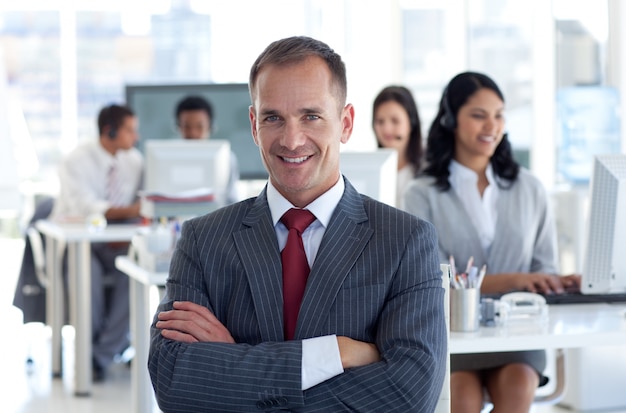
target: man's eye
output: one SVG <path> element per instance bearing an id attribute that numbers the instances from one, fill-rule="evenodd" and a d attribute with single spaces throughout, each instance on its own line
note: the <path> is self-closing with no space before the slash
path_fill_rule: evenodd
<path id="1" fill-rule="evenodd" d="M 266 120 L 268 122 L 274 122 L 278 120 L 279 118 L 279 117 L 275 115 L 273 115 L 266 117 L 265 121 Z"/>
<path id="2" fill-rule="evenodd" d="M 319 116 L 317 115 L 307 115 L 307 119 L 310 120 L 315 120 L 319 119 Z"/>

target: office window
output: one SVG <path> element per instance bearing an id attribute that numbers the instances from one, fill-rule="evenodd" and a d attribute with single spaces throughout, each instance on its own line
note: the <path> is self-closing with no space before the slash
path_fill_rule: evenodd
<path id="1" fill-rule="evenodd" d="M 192 83 L 212 81 L 211 64 L 211 15 L 198 14 L 187 7 L 172 8 L 168 13 L 145 13 L 129 17 L 120 12 L 102 11 L 77 11 L 76 16 L 76 47 L 78 111 L 78 140 L 91 139 L 97 135 L 95 116 L 103 105 L 114 102 L 124 102 L 125 84 L 150 83 Z M 142 26 L 144 33 L 138 33 L 138 26 Z"/>
<path id="2" fill-rule="evenodd" d="M 405 0 L 400 2 L 402 51 L 403 70 L 402 77 L 394 82 L 403 84 L 411 89 L 418 105 L 424 136 L 426 136 L 429 126 L 437 112 L 442 92 L 449 79 L 457 73 L 465 69 L 466 65 L 466 23 L 464 14 L 465 2 L 453 1 L 419 1 Z"/>
<path id="3" fill-rule="evenodd" d="M 14 104 L 21 104 L 40 164 L 37 180 L 55 178 L 55 167 L 61 155 L 83 140 L 96 137 L 95 115 L 103 104 L 123 100 L 126 83 L 246 83 L 250 65 L 269 40 L 296 34 L 312 35 L 331 44 L 344 58 L 349 68 L 349 100 L 356 105 L 355 134 L 348 145 L 361 149 L 374 142 L 370 119 L 372 99 L 385 84 L 404 83 L 415 93 L 425 133 L 434 116 L 445 84 L 454 74 L 468 69 L 486 72 L 502 87 L 507 103 L 507 130 L 521 162 L 531 168 L 549 188 L 556 174 L 557 143 L 555 137 L 556 90 L 583 71 L 604 83 L 606 64 L 606 40 L 596 34 L 608 26 L 605 0 L 594 2 L 578 0 L 400 0 L 385 2 L 378 0 L 284 0 L 219 2 L 198 0 L 86 0 L 67 2 L 59 0 L 27 0 L 3 3 L 0 7 L 0 67 L 6 72 L 9 86 L 19 98 Z M 593 47 L 567 47 L 564 34 L 581 29 L 591 34 Z M 564 59 L 577 53 L 575 66 Z"/>
<path id="4" fill-rule="evenodd" d="M 534 122 L 532 110 L 533 100 L 533 32 L 533 22 L 532 9 L 527 2 L 516 0 L 471 0 L 468 9 L 468 69 L 485 73 L 494 79 L 503 92 L 506 102 L 506 126 L 517 160 L 527 167 L 531 166 L 529 155 Z"/>
<path id="5" fill-rule="evenodd" d="M 0 75 L 6 76 L 6 81 L 11 99 L 12 113 L 22 112 L 28 127 L 28 136 L 20 137 L 20 140 L 32 140 L 39 162 L 43 164 L 57 161 L 57 147 L 61 132 L 60 84 L 61 80 L 60 61 L 60 36 L 59 11 L 6 11 L 0 17 Z M 19 122 L 16 118 L 9 118 L 9 122 Z"/>
<path id="6" fill-rule="evenodd" d="M 594 154 L 619 153 L 621 145 L 620 104 L 620 93 L 616 85 L 611 85 L 608 78 L 608 50 L 609 25 L 608 4 L 606 0 L 591 3 L 579 0 L 573 1 L 554 0 L 553 8 L 557 36 L 556 47 L 557 142 L 557 180 L 576 186 L 586 186 L 590 180 Z"/>
<path id="7" fill-rule="evenodd" d="M 404 81 L 414 91 L 426 133 L 436 113 L 443 89 L 448 81 L 459 72 L 469 70 L 482 72 L 493 78 L 502 89 L 507 105 L 507 128 L 519 160 L 527 166 L 532 130 L 532 16 L 526 3 L 519 0 L 470 0 L 451 2 L 453 1 L 402 1 Z"/>
<path id="8" fill-rule="evenodd" d="M 183 0 L 157 0 L 133 1 L 132 7 L 115 0 L 87 0 L 68 3 L 59 1 L 25 0 L 24 4 L 3 5 L 0 9 L 0 69 L 4 65 L 10 85 L 20 98 L 30 134 L 35 144 L 40 169 L 31 179 L 56 184 L 56 166 L 63 155 L 82 141 L 97 137 L 96 115 L 102 106 L 115 102 L 123 102 L 125 84 L 182 83 L 246 83 L 250 65 L 263 47 L 276 38 L 297 34 L 319 36 L 330 42 L 343 32 L 344 25 L 329 24 L 332 18 L 344 16 L 344 2 L 337 2 L 332 12 L 323 6 L 326 2 L 311 0 L 298 2 L 282 0 L 263 2 L 249 1 L 242 7 L 242 2 L 214 2 Z M 255 29 L 262 22 L 264 30 Z M 283 13 L 287 13 L 292 17 L 286 20 Z"/>

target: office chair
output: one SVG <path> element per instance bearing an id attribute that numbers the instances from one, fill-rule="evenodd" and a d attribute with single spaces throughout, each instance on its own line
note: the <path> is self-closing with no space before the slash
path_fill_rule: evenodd
<path id="1" fill-rule="evenodd" d="M 45 289 L 47 284 L 47 280 L 45 272 L 45 265 L 44 244 L 42 236 L 34 226 L 36 221 L 47 218 L 51 213 L 55 200 L 51 197 L 46 197 L 37 202 L 34 213 L 25 232 L 24 252 L 21 266 L 13 301 L 13 305 L 22 310 L 25 324 L 31 322 L 40 322 L 45 323 L 46 319 L 46 300 Z"/>
<path id="2" fill-rule="evenodd" d="M 38 220 L 47 218 L 51 213 L 54 203 L 54 197 L 44 197 L 36 203 L 35 210 L 25 231 L 24 250 L 20 271 L 12 305 L 22 310 L 24 324 L 36 322 L 46 323 L 46 289 L 48 282 L 45 270 L 44 242 L 42 236 L 34 225 Z M 34 362 L 29 344 L 26 360 L 29 371 Z"/>

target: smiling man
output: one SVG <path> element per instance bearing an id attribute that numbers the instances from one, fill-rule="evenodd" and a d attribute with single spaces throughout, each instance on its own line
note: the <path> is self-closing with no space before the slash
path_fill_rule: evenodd
<path id="1" fill-rule="evenodd" d="M 252 101 L 249 114 L 253 136 L 270 177 L 267 186 L 258 196 L 186 222 L 174 254 L 165 293 L 153 323 L 149 368 L 159 407 L 165 412 L 254 411 L 342 412 L 432 412 L 439 396 L 445 371 L 446 336 L 436 234 L 431 224 L 362 195 L 340 174 L 339 146 L 349 140 L 353 129 L 354 107 L 346 102 L 346 72 L 341 57 L 324 43 L 307 37 L 291 37 L 271 43 L 252 65 L 249 84 Z M 308 222 L 297 229 L 290 227 L 292 215 L 305 215 Z"/>

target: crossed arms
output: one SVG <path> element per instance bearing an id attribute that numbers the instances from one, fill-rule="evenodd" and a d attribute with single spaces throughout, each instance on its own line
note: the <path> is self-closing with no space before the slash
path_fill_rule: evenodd
<path id="1" fill-rule="evenodd" d="M 159 406 L 166 412 L 271 410 L 277 408 L 306 412 L 315 411 L 377 411 L 428 412 L 433 410 L 441 388 L 445 367 L 446 339 L 441 282 L 434 228 L 423 221 L 414 221 L 408 236 L 400 241 L 402 249 L 385 254 L 384 264 L 372 266 L 370 254 L 382 248 L 374 236 L 355 261 L 322 325 L 319 335 L 336 334 L 344 372 L 307 390 L 301 391 L 302 340 L 284 341 L 278 335 L 271 340 L 263 339 L 264 331 L 273 331 L 258 313 L 249 289 L 237 274 L 241 271 L 235 259 L 223 259 L 234 248 L 221 240 L 200 252 L 199 245 L 206 247 L 197 227 L 186 225 L 174 257 L 165 299 L 160 305 L 153 327 L 149 367 Z M 217 273 L 229 274 L 221 284 L 210 279 Z M 358 285 L 363 278 L 377 280 L 373 285 Z M 282 334 L 282 322 L 278 321 L 276 331 Z M 211 286 L 224 284 L 219 292 Z"/>

